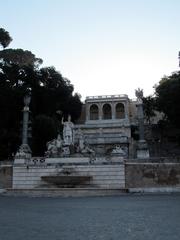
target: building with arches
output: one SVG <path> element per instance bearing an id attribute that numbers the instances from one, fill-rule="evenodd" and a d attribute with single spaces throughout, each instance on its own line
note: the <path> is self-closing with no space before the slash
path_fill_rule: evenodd
<path id="1" fill-rule="evenodd" d="M 88 143 L 97 153 L 101 154 L 105 154 L 111 152 L 114 146 L 120 146 L 126 153 L 127 157 L 133 156 L 133 140 L 131 136 L 131 127 L 133 124 L 137 124 L 136 102 L 129 99 L 127 95 L 123 94 L 119 95 L 111 95 L 95 96 L 87 97 L 83 106 L 81 116 L 75 126 L 75 131 L 81 130 L 84 136 Z"/>

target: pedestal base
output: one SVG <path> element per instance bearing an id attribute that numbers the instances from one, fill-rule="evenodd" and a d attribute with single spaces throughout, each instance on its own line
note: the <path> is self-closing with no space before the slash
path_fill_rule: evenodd
<path id="1" fill-rule="evenodd" d="M 22 144 L 19 148 L 19 149 L 16 154 L 15 157 L 15 163 L 23 163 L 21 164 L 25 163 L 25 159 L 31 159 L 31 157 L 32 153 L 30 148 L 28 144 Z"/>
<path id="2" fill-rule="evenodd" d="M 144 140 L 140 140 L 138 143 L 137 154 L 137 158 L 140 159 L 148 159 L 150 157 L 149 152 L 148 145 L 147 147 L 147 142 Z"/>

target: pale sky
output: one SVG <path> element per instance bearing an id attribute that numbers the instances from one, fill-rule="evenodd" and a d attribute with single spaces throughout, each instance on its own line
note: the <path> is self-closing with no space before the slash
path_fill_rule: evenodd
<path id="1" fill-rule="evenodd" d="M 144 89 L 144 95 L 146 96 L 153 93 L 153 87 L 165 75 L 169 75 L 174 71 L 179 70 L 178 63 L 178 52 L 180 49 L 180 0 L 5 0 L 0 0 L 1 13 L 0 16 L 0 26 L 6 29 L 14 39 L 9 47 L 14 48 L 21 48 L 32 51 L 37 57 L 42 58 L 44 62 L 43 66 L 54 66 L 64 77 L 68 78 L 75 87 L 75 92 L 82 94 L 82 101 L 87 96 L 113 94 L 128 94 L 130 98 L 134 98 L 134 90 L 139 87 Z"/>

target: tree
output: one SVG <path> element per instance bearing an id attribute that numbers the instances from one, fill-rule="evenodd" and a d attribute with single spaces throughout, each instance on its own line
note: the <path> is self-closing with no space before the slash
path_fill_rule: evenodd
<path id="1" fill-rule="evenodd" d="M 32 124 L 33 128 L 37 129 L 37 125 L 41 127 L 40 121 L 42 123 L 42 127 L 46 125 L 52 127 L 44 127 L 40 134 L 42 143 L 39 140 L 35 130 L 33 129 L 32 147 L 36 146 L 35 152 L 41 154 L 45 147 L 45 141 L 52 137 L 52 132 L 54 137 L 54 131 L 52 125 L 57 126 L 57 119 L 60 120 L 57 114 L 57 110 L 62 113 L 60 117 L 63 115 L 69 114 L 72 116 L 72 120 L 75 121 L 80 115 L 82 104 L 80 100 L 80 95 L 76 94 L 73 94 L 74 88 L 68 79 L 64 78 L 54 67 L 39 68 L 42 60 L 29 51 L 20 49 L 7 49 L 0 51 L 0 131 L 0 160 L 5 159 L 18 149 L 17 148 L 21 142 L 21 137 L 20 133 L 22 116 L 23 102 L 23 98 L 27 90 L 31 90 L 32 99 L 30 104 Z M 53 130 L 49 131 L 49 129 Z"/>
<path id="2" fill-rule="evenodd" d="M 30 105 L 32 122 L 34 122 L 38 115 L 43 115 L 52 118 L 56 121 L 58 117 L 56 113 L 57 111 L 61 111 L 63 115 L 70 114 L 74 122 L 80 115 L 82 103 L 81 103 L 79 94 L 73 94 L 74 87 L 69 80 L 63 78 L 61 74 L 53 67 L 38 69 L 27 66 L 21 66 L 13 64 L 4 65 L 1 62 L 0 67 L 0 116 L 1 114 L 0 123 L 0 131 L 2 130 L 4 134 L 0 134 L 0 144 L 1 146 L 5 144 L 9 146 L 11 152 L 18 147 L 13 143 L 20 143 L 20 130 L 21 126 L 20 123 L 22 119 L 23 99 L 27 89 L 31 89 L 32 96 Z M 42 138 L 43 146 L 42 145 L 35 135 L 33 135 L 32 144 L 34 140 L 37 143 L 36 152 L 40 154 L 45 147 L 45 143 Z M 48 133 L 48 128 L 44 128 L 44 134 Z M 8 154 L 4 152 L 4 159 Z M 14 137 L 12 139 L 12 132 L 14 133 Z M 32 133 L 35 133 L 34 129 Z"/>
<path id="3" fill-rule="evenodd" d="M 21 49 L 5 49 L 1 51 L 0 52 L 0 60 L 5 64 L 14 64 L 20 66 L 24 66 L 39 67 L 39 65 L 43 63 L 42 59 L 38 58 L 30 51 Z"/>
<path id="4" fill-rule="evenodd" d="M 6 29 L 0 28 L 0 45 L 4 48 L 5 48 L 9 45 L 12 40 L 11 36 L 8 34 L 10 33 L 5 30 Z"/>
<path id="5" fill-rule="evenodd" d="M 39 115 L 37 116 L 36 116 L 33 122 L 33 127 L 32 125 L 33 133 L 32 131 L 33 137 L 33 142 L 32 146 L 33 154 L 36 156 L 42 156 L 44 153 L 46 149 L 46 143 L 51 140 L 57 137 L 57 127 L 55 122 L 53 118 L 48 117 L 44 115 Z"/>
<path id="6" fill-rule="evenodd" d="M 145 118 L 150 125 L 151 122 L 151 118 L 157 115 L 155 114 L 156 106 L 156 99 L 152 96 L 147 96 L 149 97 L 144 97 L 142 98 L 143 104 L 143 109 Z"/>
<path id="7" fill-rule="evenodd" d="M 155 90 L 157 106 L 158 110 L 164 112 L 164 113 L 169 121 L 177 127 L 180 128 L 180 72 L 175 72 L 168 76 L 167 76 L 163 78 L 162 79 L 156 87 Z"/>

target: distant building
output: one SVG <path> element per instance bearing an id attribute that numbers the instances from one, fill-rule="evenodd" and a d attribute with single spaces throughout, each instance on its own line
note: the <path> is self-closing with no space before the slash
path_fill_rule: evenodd
<path id="1" fill-rule="evenodd" d="M 77 122 L 75 126 L 75 130 L 77 133 L 80 128 L 82 132 L 89 145 L 99 154 L 105 154 L 111 152 L 115 145 L 121 146 L 121 148 L 125 151 L 127 156 L 133 156 L 133 140 L 131 134 L 131 126 L 133 125 L 138 126 L 137 117 L 136 101 L 130 100 L 127 95 L 123 94 L 121 95 L 112 95 L 98 96 L 86 97 L 85 103 L 83 106 L 81 116 Z"/>

